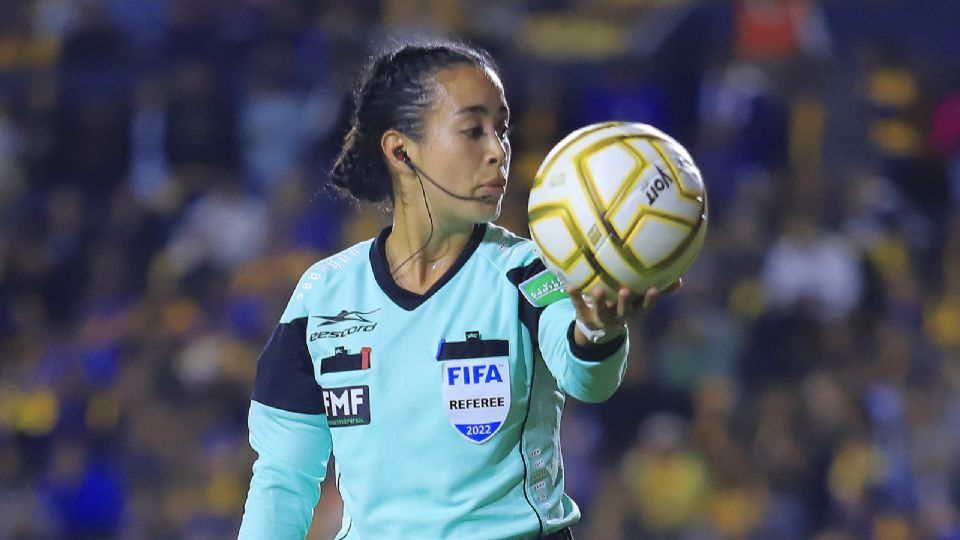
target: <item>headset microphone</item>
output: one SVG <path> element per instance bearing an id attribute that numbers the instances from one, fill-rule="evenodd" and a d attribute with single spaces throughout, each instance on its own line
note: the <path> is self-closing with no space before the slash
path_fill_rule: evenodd
<path id="1" fill-rule="evenodd" d="M 425 178 L 438 189 L 449 196 L 459 200 L 486 202 L 492 200 L 493 196 L 466 196 L 457 194 L 450 191 L 435 181 L 421 169 L 414 164 L 402 147 L 399 147 L 394 150 L 394 156 L 399 160 L 404 163 L 419 177 Z"/>

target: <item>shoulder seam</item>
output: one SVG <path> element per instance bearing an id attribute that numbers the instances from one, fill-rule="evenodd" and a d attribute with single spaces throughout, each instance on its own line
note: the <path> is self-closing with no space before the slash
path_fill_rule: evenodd
<path id="1" fill-rule="evenodd" d="M 328 273 L 338 271 L 356 264 L 358 260 L 366 261 L 366 255 L 369 250 L 369 245 L 374 240 L 370 239 L 356 244 L 337 253 L 326 257 L 311 264 L 302 274 L 295 286 L 293 300 L 303 301 L 307 293 L 316 286 L 328 283 L 332 276 Z"/>
<path id="2" fill-rule="evenodd" d="M 370 244 L 373 242 L 373 239 L 368 239 L 326 257 L 314 263 L 309 269 L 313 269 L 323 265 L 335 270 L 340 268 L 355 261 L 359 258 L 368 253 Z"/>
<path id="3" fill-rule="evenodd" d="M 372 240 L 370 239 L 365 241 L 358 243 L 337 253 L 328 256 L 313 263 L 304 273 L 303 277 L 316 281 L 324 274 L 331 271 L 337 271 L 355 264 L 359 261 L 366 262 Z"/>
<path id="4" fill-rule="evenodd" d="M 489 230 L 496 231 L 499 238 L 491 239 L 488 244 L 497 244 L 498 253 L 501 253 L 514 248 L 529 243 L 533 244 L 531 240 L 525 238 L 515 234 L 504 228 L 490 224 L 491 225 Z M 477 253 L 498 271 L 504 274 L 517 267 L 521 267 L 530 263 L 522 260 L 520 264 L 506 264 L 494 259 L 485 250 L 481 249 Z M 531 254 L 534 253 L 535 245 L 531 250 Z M 507 237 L 508 234 L 514 238 Z"/>

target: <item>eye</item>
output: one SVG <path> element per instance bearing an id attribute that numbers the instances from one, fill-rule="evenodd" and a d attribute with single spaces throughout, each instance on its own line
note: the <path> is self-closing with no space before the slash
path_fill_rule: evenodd
<path id="1" fill-rule="evenodd" d="M 477 126 L 464 130 L 463 133 L 467 136 L 472 139 L 479 139 L 483 137 L 484 133 L 482 126 Z"/>

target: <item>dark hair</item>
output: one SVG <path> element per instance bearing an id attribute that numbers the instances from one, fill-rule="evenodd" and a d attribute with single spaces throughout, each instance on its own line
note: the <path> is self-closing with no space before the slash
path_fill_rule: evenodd
<path id="1" fill-rule="evenodd" d="M 481 49 L 453 42 L 435 42 L 422 45 L 407 45 L 373 58 L 365 68 L 361 83 L 356 93 L 351 125 L 330 173 L 332 183 L 359 200 L 377 203 L 394 197 L 392 181 L 387 164 L 380 147 L 381 135 L 388 129 L 394 129 L 418 141 L 424 134 L 424 114 L 432 106 L 435 96 L 429 79 L 442 69 L 459 64 L 472 64 L 499 73 L 489 53 Z"/>

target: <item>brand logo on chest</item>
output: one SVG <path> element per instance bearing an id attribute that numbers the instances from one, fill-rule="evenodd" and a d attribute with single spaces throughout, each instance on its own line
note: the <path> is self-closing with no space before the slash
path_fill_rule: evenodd
<path id="1" fill-rule="evenodd" d="M 370 311 L 355 311 L 341 310 L 337 315 L 312 315 L 311 319 L 320 319 L 320 323 L 316 325 L 318 329 L 310 333 L 308 341 L 313 342 L 321 339 L 334 338 L 343 338 L 354 334 L 373 331 L 377 326 L 377 322 L 367 317 L 380 310 L 378 309 Z M 362 324 L 357 324 L 341 329 L 319 329 L 333 325 L 350 322 L 357 322 Z"/>

